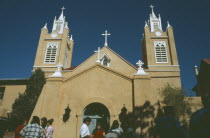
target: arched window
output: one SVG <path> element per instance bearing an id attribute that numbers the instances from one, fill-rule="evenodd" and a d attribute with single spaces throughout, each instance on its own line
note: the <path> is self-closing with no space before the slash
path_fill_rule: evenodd
<path id="1" fill-rule="evenodd" d="M 166 44 L 165 41 L 155 41 L 154 43 L 155 49 L 156 63 L 167 63 L 168 61 L 166 48 Z"/>
<path id="2" fill-rule="evenodd" d="M 56 60 L 57 51 L 58 45 L 58 43 L 48 43 L 45 56 L 45 64 L 55 64 Z"/>
<path id="3" fill-rule="evenodd" d="M 104 66 L 108 66 L 108 62 L 107 58 L 104 58 L 103 63 Z"/>
<path id="4" fill-rule="evenodd" d="M 110 60 L 111 60 L 109 56 L 108 56 L 105 52 L 101 58 L 101 64 L 108 67 L 110 66 Z"/>

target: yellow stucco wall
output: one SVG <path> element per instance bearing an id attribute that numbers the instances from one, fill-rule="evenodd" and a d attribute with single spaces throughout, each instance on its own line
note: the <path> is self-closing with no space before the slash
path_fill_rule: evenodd
<path id="1" fill-rule="evenodd" d="M 23 93 L 25 91 L 26 87 L 25 85 L 7 85 L 3 86 L 0 86 L 1 87 L 5 87 L 5 89 L 4 96 L 2 100 L 0 100 L 0 116 L 5 117 L 7 117 L 7 113 L 9 110 L 10 112 L 12 108 L 12 104 L 13 104 L 15 100 L 18 96 L 19 93 Z"/>

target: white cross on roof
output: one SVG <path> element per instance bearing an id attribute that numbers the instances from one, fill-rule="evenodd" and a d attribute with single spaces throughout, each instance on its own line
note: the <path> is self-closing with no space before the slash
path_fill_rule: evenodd
<path id="1" fill-rule="evenodd" d="M 108 46 L 107 40 L 107 36 L 112 35 L 109 33 L 107 33 L 107 29 L 104 34 L 101 35 L 105 36 L 105 46 Z"/>
<path id="2" fill-rule="evenodd" d="M 96 62 L 100 62 L 100 52 L 103 51 L 99 48 L 101 47 L 98 47 L 98 51 L 93 51 L 96 53 L 98 53 L 98 57 Z"/>

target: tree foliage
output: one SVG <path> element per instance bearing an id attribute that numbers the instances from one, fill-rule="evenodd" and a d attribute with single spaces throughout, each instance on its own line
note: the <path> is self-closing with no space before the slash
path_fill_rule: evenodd
<path id="1" fill-rule="evenodd" d="M 184 90 L 182 88 L 176 87 L 170 84 L 166 84 L 163 88 L 159 89 L 160 97 L 161 95 L 162 100 L 161 102 L 166 105 L 173 106 L 176 112 L 176 116 L 180 119 L 180 121 L 183 125 L 187 125 L 187 119 L 189 119 L 192 112 L 191 111 L 190 103 L 189 103 L 191 99 L 190 98 L 185 96 L 184 94 Z"/>
<path id="2" fill-rule="evenodd" d="M 36 69 L 33 73 L 31 77 L 29 79 L 27 83 L 25 92 L 21 94 L 19 92 L 19 97 L 16 99 L 12 106 L 12 110 L 10 118 L 12 123 L 13 123 L 13 126 L 17 125 L 20 122 L 18 121 L 27 120 L 27 121 L 29 120 L 32 113 L 34 109 L 38 99 L 43 87 L 46 82 L 45 76 L 44 72 L 40 69 Z"/>

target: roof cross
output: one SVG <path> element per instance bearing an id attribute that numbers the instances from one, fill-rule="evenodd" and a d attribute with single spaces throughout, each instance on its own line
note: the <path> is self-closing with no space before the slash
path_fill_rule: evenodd
<path id="1" fill-rule="evenodd" d="M 109 33 L 107 33 L 107 29 L 104 34 L 101 35 L 105 36 L 105 46 L 108 46 L 107 40 L 107 36 L 112 35 Z"/>
<path id="2" fill-rule="evenodd" d="M 98 47 L 98 51 L 93 51 L 96 53 L 98 53 L 98 57 L 96 62 L 100 63 L 100 52 L 103 51 L 99 48 L 101 47 Z"/>

